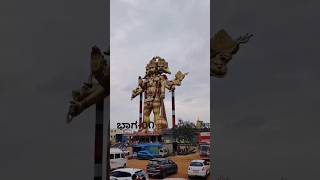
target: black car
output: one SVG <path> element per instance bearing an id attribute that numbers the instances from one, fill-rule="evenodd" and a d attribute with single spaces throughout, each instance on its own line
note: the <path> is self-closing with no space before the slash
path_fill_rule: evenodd
<path id="1" fill-rule="evenodd" d="M 157 158 L 149 160 L 149 162 L 147 166 L 147 174 L 150 176 L 161 176 L 161 178 L 163 178 L 167 176 L 169 174 L 174 174 L 178 172 L 178 168 L 176 163 L 169 159 L 165 158 Z"/>

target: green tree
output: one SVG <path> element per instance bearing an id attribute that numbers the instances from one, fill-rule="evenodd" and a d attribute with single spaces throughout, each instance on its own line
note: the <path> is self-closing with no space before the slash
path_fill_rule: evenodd
<path id="1" fill-rule="evenodd" d="M 194 123 L 188 121 L 184 121 L 181 119 L 179 119 L 176 127 L 172 129 L 173 135 L 177 141 L 183 141 L 191 143 L 194 138 L 196 130 L 196 127 Z"/>

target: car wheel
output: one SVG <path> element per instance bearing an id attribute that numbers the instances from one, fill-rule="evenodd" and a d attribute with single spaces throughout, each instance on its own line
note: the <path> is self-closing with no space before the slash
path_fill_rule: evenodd
<path id="1" fill-rule="evenodd" d="M 166 172 L 164 170 L 161 175 L 162 178 L 165 178 L 166 176 Z"/>

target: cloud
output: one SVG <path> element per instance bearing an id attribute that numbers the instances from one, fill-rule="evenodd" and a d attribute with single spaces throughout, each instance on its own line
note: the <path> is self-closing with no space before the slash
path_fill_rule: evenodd
<path id="1" fill-rule="evenodd" d="M 209 72 L 209 53 L 209 1 L 195 2 L 197 1 L 174 1 L 170 0 L 162 1 L 146 1 L 140 0 L 137 7 L 133 1 L 117 2 L 112 2 L 111 23 L 111 111 L 112 126 L 115 127 L 115 121 L 133 121 L 138 119 L 138 102 L 137 98 L 131 102 L 129 98 L 131 95 L 131 90 L 137 86 L 137 77 L 145 74 L 145 66 L 153 56 L 162 56 L 169 62 L 169 66 L 173 75 L 168 75 L 169 79 L 174 78 L 174 74 L 179 70 L 189 73 L 182 84 L 182 86 L 177 88 L 176 95 L 176 111 L 178 117 L 195 121 L 197 116 L 201 116 L 205 120 L 209 121 L 209 98 L 210 95 Z M 165 103 L 170 105 L 166 108 L 169 116 L 171 105 L 170 94 L 167 92 L 167 98 Z M 188 102 L 183 100 L 191 97 L 196 100 Z"/>

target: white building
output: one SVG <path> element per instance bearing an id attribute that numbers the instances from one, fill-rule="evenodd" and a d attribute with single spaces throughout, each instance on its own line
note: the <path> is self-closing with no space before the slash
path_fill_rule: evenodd
<path id="1" fill-rule="evenodd" d="M 117 129 L 111 129 L 110 132 L 110 142 L 113 143 L 111 144 L 116 143 L 116 135 L 119 134 L 123 134 L 123 130 Z"/>

